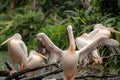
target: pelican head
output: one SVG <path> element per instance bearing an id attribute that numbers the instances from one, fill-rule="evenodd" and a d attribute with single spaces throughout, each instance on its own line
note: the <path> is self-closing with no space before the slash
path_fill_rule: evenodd
<path id="1" fill-rule="evenodd" d="M 44 34 L 46 33 L 39 33 L 38 32 L 37 37 L 41 42 L 41 38 L 46 35 Z"/>
<path id="2" fill-rule="evenodd" d="M 94 27 L 94 29 L 106 29 L 110 31 L 111 32 L 120 34 L 120 32 L 109 27 L 104 26 L 101 24 L 96 24 Z"/>
<path id="3" fill-rule="evenodd" d="M 21 35 L 18 33 L 16 33 L 13 37 L 16 39 L 22 39 Z"/>
<path id="4" fill-rule="evenodd" d="M 21 35 L 18 33 L 15 34 L 11 37 L 6 40 L 2 43 L 0 45 L 1 46 L 13 39 L 22 39 Z"/>
<path id="5" fill-rule="evenodd" d="M 97 29 L 102 28 L 106 28 L 101 24 L 95 24 L 94 29 L 96 29 L 99 28 Z"/>
<path id="6" fill-rule="evenodd" d="M 96 24 L 94 27 L 94 29 L 108 29 L 109 31 L 109 27 L 104 26 L 101 24 Z M 111 28 L 110 27 L 110 29 L 111 29 Z"/>
<path id="7" fill-rule="evenodd" d="M 70 25 L 68 25 L 67 29 L 68 31 L 72 30 L 72 26 Z"/>

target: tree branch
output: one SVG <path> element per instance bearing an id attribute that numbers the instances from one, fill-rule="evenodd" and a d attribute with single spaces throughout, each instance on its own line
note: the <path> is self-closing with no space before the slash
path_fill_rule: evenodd
<path id="1" fill-rule="evenodd" d="M 106 59 L 107 59 L 114 56 L 120 56 L 120 54 L 114 54 L 107 56 L 101 58 Z"/>
<path id="2" fill-rule="evenodd" d="M 0 77 L 7 77 L 9 75 L 9 71 L 0 71 Z"/>
<path id="3" fill-rule="evenodd" d="M 39 80 L 46 77 L 47 76 L 54 74 L 56 74 L 63 71 L 62 68 L 57 68 L 59 69 L 54 69 L 56 70 L 49 71 L 38 76 L 32 77 L 28 77 L 21 80 Z"/>
<path id="4" fill-rule="evenodd" d="M 55 63 L 51 64 L 46 64 L 39 67 L 34 68 L 32 69 L 28 69 L 14 73 L 13 74 L 8 76 L 5 80 L 10 80 L 17 77 L 22 75 L 28 72 L 35 71 L 39 69 L 40 69 L 51 66 L 58 65 Z"/>

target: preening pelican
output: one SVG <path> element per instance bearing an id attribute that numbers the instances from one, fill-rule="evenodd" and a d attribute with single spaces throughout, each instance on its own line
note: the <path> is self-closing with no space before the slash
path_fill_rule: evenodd
<path id="1" fill-rule="evenodd" d="M 18 33 L 17 33 L 5 41 L 1 44 L 0 43 L 1 46 L 5 44 L 6 43 L 8 43 L 8 52 L 12 61 L 12 66 L 14 71 L 15 69 L 15 63 L 19 64 L 20 66 L 20 70 L 23 70 L 26 64 L 27 58 L 27 54 L 28 56 L 27 52 L 27 48 L 25 44 L 22 40 L 22 38 L 20 34 Z"/>
<path id="2" fill-rule="evenodd" d="M 48 58 L 44 56 L 34 50 L 32 50 L 31 52 L 30 50 L 29 57 L 27 59 L 27 63 L 25 67 L 27 70 L 27 68 L 30 69 L 40 66 L 41 66 L 43 59 L 43 58 L 47 59 Z"/>
<path id="3" fill-rule="evenodd" d="M 37 34 L 37 37 L 40 42 L 48 49 L 46 50 L 49 50 L 51 55 L 55 61 L 56 63 L 59 59 L 60 60 L 64 74 L 64 80 L 74 80 L 76 72 L 77 72 L 77 67 L 79 56 L 83 56 L 83 57 L 87 55 L 92 51 L 98 47 L 102 44 L 110 46 L 117 46 L 120 44 L 117 41 L 110 39 L 107 39 L 106 36 L 101 36 L 97 38 L 91 42 L 86 46 L 81 49 L 82 50 L 76 51 L 75 50 L 75 43 L 72 30 L 72 26 L 69 25 L 67 28 L 70 42 L 69 48 L 66 50 L 62 50 L 56 46 L 54 44 L 47 36 L 45 33 L 41 33 Z M 109 42 L 107 41 L 109 40 Z"/>
<path id="4" fill-rule="evenodd" d="M 30 50 L 29 57 L 27 59 L 27 63 L 25 67 L 25 69 L 30 69 L 41 66 L 43 63 L 43 58 L 46 59 L 48 58 L 44 56 L 34 50 L 32 50 L 31 52 Z M 33 74 L 34 76 L 34 73 Z"/>
<path id="5" fill-rule="evenodd" d="M 79 50 L 88 44 L 92 41 L 96 39 L 97 37 L 102 36 L 106 36 L 106 38 L 109 38 L 111 34 L 111 32 L 118 33 L 120 34 L 120 32 L 115 30 L 111 28 L 106 27 L 101 24 L 97 24 L 94 26 L 94 30 L 88 34 L 86 33 L 85 33 L 80 36 L 76 38 L 76 44 Z M 99 54 L 99 50 L 95 49 L 97 50 L 94 50 L 92 51 L 93 59 L 96 63 L 100 63 L 101 64 L 102 63 L 102 59 Z"/>

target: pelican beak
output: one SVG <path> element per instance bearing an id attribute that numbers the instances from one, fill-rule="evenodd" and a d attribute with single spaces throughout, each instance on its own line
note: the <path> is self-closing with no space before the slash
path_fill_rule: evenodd
<path id="1" fill-rule="evenodd" d="M 47 60 L 49 59 L 45 56 L 39 53 L 40 56 L 45 59 Z"/>
<path id="2" fill-rule="evenodd" d="M 13 37 L 11 37 L 9 38 L 2 43 L 0 45 L 1 46 L 10 41 Z"/>
<path id="3" fill-rule="evenodd" d="M 73 52 L 75 49 L 75 42 L 73 34 L 72 27 L 71 25 L 68 25 L 67 29 L 68 31 L 68 35 L 70 40 L 70 44 L 71 46 L 70 48 Z"/>

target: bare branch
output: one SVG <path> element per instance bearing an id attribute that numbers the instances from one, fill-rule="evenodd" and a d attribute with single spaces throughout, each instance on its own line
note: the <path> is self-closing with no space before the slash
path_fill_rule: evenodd
<path id="1" fill-rule="evenodd" d="M 8 70 L 11 71 L 12 70 L 11 66 L 7 63 L 9 62 L 5 62 L 5 64 Z"/>
<path id="2" fill-rule="evenodd" d="M 56 69 L 51 71 L 49 71 L 38 76 L 32 77 L 28 77 L 21 80 L 39 80 L 46 77 L 47 76 L 54 74 L 56 74 L 63 71 L 61 68 Z"/>
<path id="3" fill-rule="evenodd" d="M 120 56 L 120 54 L 113 54 L 109 56 L 102 57 L 103 59 L 107 59 L 114 56 Z"/>
<path id="4" fill-rule="evenodd" d="M 0 71 L 0 77 L 7 77 L 9 75 L 9 71 Z"/>
<path id="5" fill-rule="evenodd" d="M 39 69 L 40 69 L 51 66 L 56 65 L 56 63 L 52 63 L 54 64 L 46 64 L 39 67 L 37 67 L 32 69 L 28 69 L 14 73 L 13 74 L 8 76 L 5 80 L 10 80 L 22 75 L 28 72 L 35 71 Z"/>

